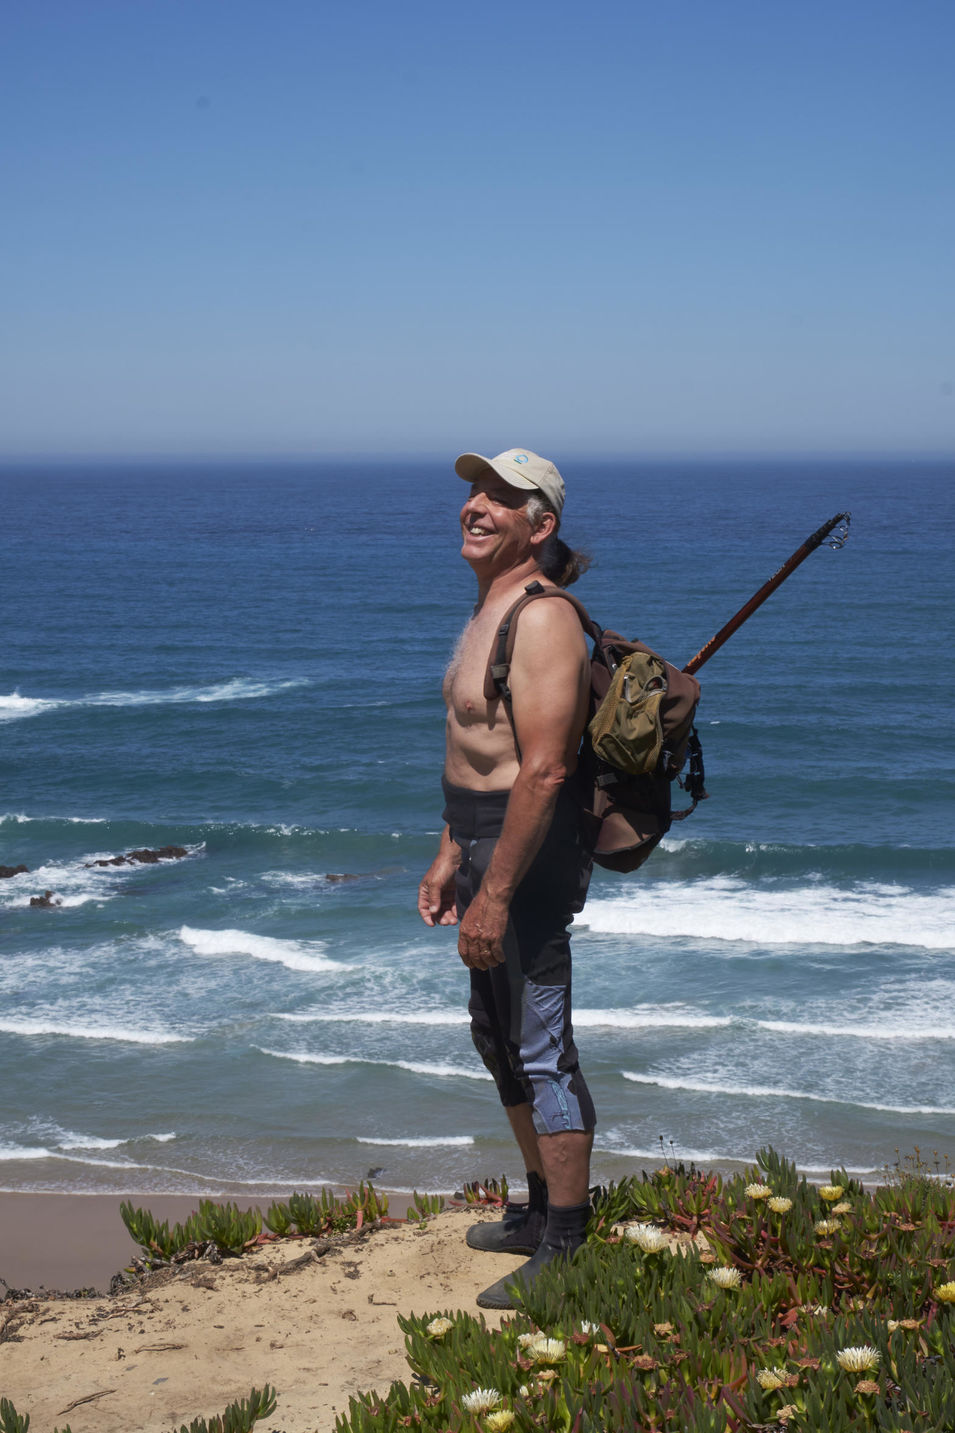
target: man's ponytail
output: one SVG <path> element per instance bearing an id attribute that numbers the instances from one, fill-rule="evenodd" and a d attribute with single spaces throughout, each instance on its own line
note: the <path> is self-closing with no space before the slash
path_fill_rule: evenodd
<path id="1" fill-rule="evenodd" d="M 582 550 L 572 550 L 558 535 L 556 529 L 543 543 L 538 562 L 544 576 L 561 588 L 570 587 L 590 566 L 590 556 Z M 527 500 L 527 512 L 533 527 L 537 528 L 544 513 L 549 512 L 556 516 L 554 510 L 542 494 L 535 492 Z"/>

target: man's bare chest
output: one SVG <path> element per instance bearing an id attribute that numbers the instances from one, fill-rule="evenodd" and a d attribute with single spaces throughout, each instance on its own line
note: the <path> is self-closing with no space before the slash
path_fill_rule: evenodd
<path id="1" fill-rule="evenodd" d="M 448 709 L 462 725 L 469 725 L 477 721 L 486 722 L 488 718 L 488 703 L 484 693 L 485 675 L 489 656 L 502 612 L 482 610 L 475 615 L 464 629 L 457 643 L 445 676 L 443 690 Z"/>

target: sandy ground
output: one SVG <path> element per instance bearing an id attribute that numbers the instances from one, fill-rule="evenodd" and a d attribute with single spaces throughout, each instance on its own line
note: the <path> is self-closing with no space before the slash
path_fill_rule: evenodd
<path id="1" fill-rule="evenodd" d="M 208 1417 L 267 1381 L 279 1392 L 276 1412 L 256 1426 L 266 1433 L 330 1433 L 352 1394 L 373 1389 L 384 1392 L 393 1380 L 409 1378 L 397 1315 L 465 1310 L 477 1314 L 476 1292 L 523 1262 L 521 1258 L 474 1253 L 464 1242 L 465 1227 L 476 1218 L 496 1218 L 494 1213 L 455 1209 L 419 1228 L 404 1224 L 361 1232 L 340 1240 L 293 1239 L 262 1246 L 238 1259 L 194 1262 L 151 1275 L 145 1283 L 110 1297 L 75 1299 L 41 1296 L 11 1297 L 0 1303 L 0 1395 L 31 1416 L 31 1433 L 50 1433 L 69 1424 L 73 1433 L 167 1433 L 198 1416 Z M 112 1221 L 107 1228 L 105 1205 L 69 1196 L 3 1196 L 0 1200 L 0 1276 L 16 1291 L 14 1251 L 39 1247 L 16 1235 L 16 1199 L 29 1200 L 56 1238 L 39 1245 L 47 1273 L 30 1283 L 74 1287 L 65 1264 L 56 1260 L 57 1239 L 74 1252 L 69 1268 L 81 1271 L 80 1284 L 94 1282 L 88 1271 L 118 1251 L 111 1273 L 135 1254 L 112 1200 Z M 61 1197 L 73 1212 L 70 1218 L 52 1221 L 50 1201 Z M 138 1200 L 165 1217 L 167 1201 Z M 24 1203 L 19 1226 L 30 1223 Z M 109 1287 L 106 1271 L 96 1286 Z M 502 1316 L 484 1315 L 495 1326 Z"/>

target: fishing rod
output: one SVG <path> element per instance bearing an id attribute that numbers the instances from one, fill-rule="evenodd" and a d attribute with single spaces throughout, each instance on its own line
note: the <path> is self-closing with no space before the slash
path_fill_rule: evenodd
<path id="1" fill-rule="evenodd" d="M 682 669 L 685 673 L 694 674 L 715 653 L 810 554 L 828 539 L 827 545 L 834 550 L 840 550 L 847 542 L 851 513 L 844 512 L 837 514 L 810 536 L 779 569 L 690 661 Z M 832 534 L 837 525 L 841 525 L 838 532 Z"/>

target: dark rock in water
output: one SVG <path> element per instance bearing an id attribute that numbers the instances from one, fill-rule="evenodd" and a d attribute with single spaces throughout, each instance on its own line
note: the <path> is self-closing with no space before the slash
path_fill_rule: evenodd
<path id="1" fill-rule="evenodd" d="M 55 895 L 51 890 L 47 890 L 43 896 L 35 896 L 30 898 L 30 906 L 36 908 L 45 908 L 49 909 L 56 908 L 61 905 L 61 898 Z"/>
<path id="2" fill-rule="evenodd" d="M 183 859 L 188 854 L 185 848 L 177 846 L 165 846 L 157 850 L 145 849 L 136 850 L 127 854 L 126 860 L 131 863 L 135 862 L 152 864 L 162 860 Z"/>
<path id="3" fill-rule="evenodd" d="M 334 883 L 353 881 L 361 879 L 360 874 L 352 873 L 326 873 L 324 878 L 327 882 Z"/>
<path id="4" fill-rule="evenodd" d="M 370 1167 L 365 1176 L 365 1179 L 369 1180 L 373 1180 L 380 1177 L 385 1171 L 385 1167 Z"/>
<path id="5" fill-rule="evenodd" d="M 103 867 L 128 865 L 141 863 L 146 864 L 153 864 L 163 860 L 183 859 L 189 854 L 185 848 L 170 845 L 155 850 L 144 848 L 111 858 L 100 858 L 90 863 L 86 863 L 87 867 Z"/>
<path id="6" fill-rule="evenodd" d="M 20 874 L 29 873 L 29 868 L 23 864 L 15 866 L 0 865 L 0 878 L 9 878 Z"/>

